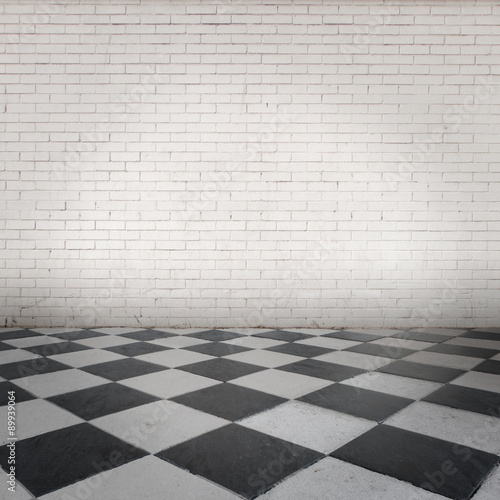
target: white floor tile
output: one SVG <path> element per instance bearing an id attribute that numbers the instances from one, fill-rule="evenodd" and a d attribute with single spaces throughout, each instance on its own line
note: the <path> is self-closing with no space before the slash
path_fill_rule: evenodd
<path id="1" fill-rule="evenodd" d="M 211 359 L 215 357 L 196 352 L 176 349 L 169 350 L 146 354 L 134 357 L 136 359 L 174 368 L 176 367 L 199 362 Z"/>
<path id="2" fill-rule="evenodd" d="M 31 376 L 15 380 L 15 384 L 37 396 L 45 398 L 65 393 L 109 383 L 109 380 L 75 369 L 69 369 L 56 372 Z"/>
<path id="3" fill-rule="evenodd" d="M 242 337 L 223 342 L 230 345 L 234 345 L 254 349 L 264 349 L 275 346 L 280 345 L 286 343 L 281 341 L 259 337 Z"/>
<path id="4" fill-rule="evenodd" d="M 224 358 L 265 367 L 269 368 L 273 368 L 296 362 L 302 360 L 303 358 L 291 355 L 289 355 L 277 352 L 262 350 L 253 350 L 225 356 Z"/>
<path id="5" fill-rule="evenodd" d="M 250 328 L 229 328 L 223 330 L 226 331 L 251 336 L 260 333 L 264 333 L 266 332 L 273 331 L 272 329 Z"/>
<path id="6" fill-rule="evenodd" d="M 372 344 L 376 344 L 386 346 L 415 350 L 423 350 L 436 344 L 432 343 L 411 340 L 398 338 L 383 338 L 371 342 Z"/>
<path id="7" fill-rule="evenodd" d="M 51 356 L 51 359 L 73 367 L 78 368 L 87 366 L 126 358 L 125 356 L 109 351 L 98 349 L 93 349 L 91 350 L 87 350 Z"/>
<path id="8" fill-rule="evenodd" d="M 121 337 L 112 335 L 108 335 L 104 336 L 85 339 L 81 339 L 74 342 L 88 347 L 101 349 L 109 347 L 113 347 L 138 342 L 135 340 L 129 339 L 125 337 Z"/>
<path id="9" fill-rule="evenodd" d="M 203 332 L 208 330 L 211 328 L 154 328 L 155 331 L 163 332 L 168 333 L 173 333 L 177 335 L 187 335 L 192 333 Z"/>
<path id="10" fill-rule="evenodd" d="M 167 399 L 182 394 L 219 384 L 218 381 L 186 372 L 181 370 L 173 369 L 127 379 L 120 382 L 123 385 L 136 389 L 163 399 Z"/>
<path id="11" fill-rule="evenodd" d="M 156 453 L 177 444 L 230 423 L 226 420 L 170 401 L 162 400 L 133 408 L 117 413 L 92 420 L 90 423 L 119 438 L 151 453 Z"/>
<path id="12" fill-rule="evenodd" d="M 446 500 L 442 496 L 434 494 L 388 476 L 382 475 L 331 457 L 327 457 L 320 461 L 290 477 L 260 497 L 259 500 L 290 500 L 294 499 L 315 500 L 399 500 L 405 499 L 410 500 Z"/>
<path id="13" fill-rule="evenodd" d="M 472 331 L 475 331 L 489 332 L 496 333 L 500 333 L 500 327 L 489 327 L 485 328 L 477 328 Z"/>
<path id="14" fill-rule="evenodd" d="M 429 327 L 419 328 L 411 329 L 411 331 L 416 332 L 435 334 L 446 336 L 457 336 L 467 332 L 467 330 L 463 329 L 451 329 L 447 328 Z"/>
<path id="15" fill-rule="evenodd" d="M 391 363 L 395 361 L 392 359 L 346 351 L 337 351 L 315 357 L 314 359 L 358 368 L 366 370 L 374 370 Z"/>
<path id="16" fill-rule="evenodd" d="M 203 343 L 207 343 L 207 340 L 199 339 L 191 337 L 183 336 L 177 336 L 175 337 L 163 338 L 152 340 L 151 343 L 171 348 L 181 348 L 188 347 L 201 344 Z"/>
<path id="17" fill-rule="evenodd" d="M 29 329 L 32 331 L 46 335 L 54 335 L 58 334 L 71 332 L 76 331 L 80 331 L 83 329 L 79 328 L 73 328 L 67 327 L 69 328 L 61 327 L 51 327 L 47 328 L 43 328 Z M 0 334 L 1 336 L 1 332 L 0 330 Z"/>
<path id="18" fill-rule="evenodd" d="M 1 351 L 0 364 L 4 364 L 15 363 L 22 361 L 30 360 L 42 357 L 27 351 L 14 349 L 11 350 L 7 350 Z"/>
<path id="19" fill-rule="evenodd" d="M 500 341 L 486 340 L 482 339 L 468 338 L 459 337 L 457 338 L 453 338 L 446 342 L 446 344 L 450 344 L 470 347 L 474 347 L 488 349 L 500 350 Z"/>
<path id="20" fill-rule="evenodd" d="M 238 422 L 239 424 L 250 428 L 323 453 L 328 454 L 377 425 L 375 422 L 355 417 L 341 413 L 296 401 L 291 401 L 272 409 L 247 418 Z"/>
<path id="21" fill-rule="evenodd" d="M 261 391 L 278 396 L 291 399 L 300 397 L 310 392 L 316 391 L 333 383 L 327 380 L 322 380 L 308 376 L 291 373 L 278 370 L 269 369 L 232 380 L 231 383 L 237 385 Z"/>
<path id="22" fill-rule="evenodd" d="M 141 327 L 135 328 L 113 327 L 109 328 L 93 328 L 92 331 L 103 333 L 111 335 L 121 335 L 125 334 L 144 330 L 145 329 Z"/>
<path id="23" fill-rule="evenodd" d="M 116 468 L 88 478 L 80 482 L 43 496 L 39 500 L 67 500 L 71 499 L 100 500 L 123 500 L 127 499 L 156 500 L 241 500 L 241 498 L 205 480 L 154 456 L 148 456 Z"/>
<path id="24" fill-rule="evenodd" d="M 388 419 L 384 423 L 390 425 L 463 445 L 495 454 L 500 454 L 500 418 L 452 408 L 425 402 L 416 402 Z"/>
<path id="25" fill-rule="evenodd" d="M 392 336 L 405 330 L 393 329 L 347 329 L 347 331 L 360 333 L 364 333 L 368 334 L 389 337 L 387 336 Z"/>
<path id="26" fill-rule="evenodd" d="M 360 344 L 360 342 L 346 340 L 327 337 L 315 337 L 315 338 L 298 341 L 295 343 L 299 344 L 308 345 L 340 350 L 355 346 Z"/>
<path id="27" fill-rule="evenodd" d="M 285 331 L 300 333 L 303 333 L 308 335 L 321 336 L 330 333 L 337 332 L 340 330 L 328 329 L 313 329 L 309 328 L 301 329 L 293 329 L 286 328 Z"/>
<path id="28" fill-rule="evenodd" d="M 483 359 L 470 357 L 446 354 L 427 351 L 422 351 L 411 354 L 403 359 L 406 361 L 411 361 L 415 362 L 458 369 L 461 370 L 469 370 L 476 366 L 484 361 Z"/>
<path id="29" fill-rule="evenodd" d="M 16 437 L 20 440 L 29 438 L 37 435 L 77 424 L 83 422 L 83 420 L 71 413 L 51 403 L 41 399 L 36 399 L 15 404 L 16 432 Z M 7 425 L 1 427 L 0 433 L 1 445 L 6 445 L 8 436 L 7 431 Z M 0 421 L 7 423 L 7 406 L 0 407 Z"/>
<path id="30" fill-rule="evenodd" d="M 413 399 L 419 399 L 431 393 L 440 388 L 443 384 L 421 380 L 377 372 L 369 372 L 341 382 L 346 385 L 385 393 Z"/>
<path id="31" fill-rule="evenodd" d="M 55 344 L 62 343 L 66 342 L 62 339 L 45 336 L 38 336 L 36 337 L 30 337 L 18 339 L 14 339 L 4 340 L 3 342 L 12 346 L 19 348 L 30 347 L 48 344 Z"/>
<path id="32" fill-rule="evenodd" d="M 480 372 L 468 372 L 453 380 L 452 385 L 458 385 L 493 392 L 500 393 L 500 375 L 493 374 Z"/>

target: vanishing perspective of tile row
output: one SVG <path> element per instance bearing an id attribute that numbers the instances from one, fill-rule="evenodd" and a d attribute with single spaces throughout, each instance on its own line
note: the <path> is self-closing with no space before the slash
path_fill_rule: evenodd
<path id="1" fill-rule="evenodd" d="M 86 497 L 107 500 L 127 498 L 228 500 L 247 499 L 331 498 L 437 500 L 441 498 L 487 500 L 500 492 L 500 329 L 320 330 L 186 330 L 114 328 L 94 329 L 9 329 L 0 329 L 0 420 L 7 423 L 7 393 L 14 390 L 16 405 L 16 499 L 39 498 L 45 500 Z M 0 462 L 6 484 L 9 451 L 6 423 L 1 430 Z"/>

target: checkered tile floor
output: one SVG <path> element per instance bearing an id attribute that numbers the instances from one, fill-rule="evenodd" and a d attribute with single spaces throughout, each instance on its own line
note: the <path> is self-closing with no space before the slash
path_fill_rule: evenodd
<path id="1" fill-rule="evenodd" d="M 2 471 L 0 498 L 57 500 L 86 499 L 215 500 L 258 499 L 267 500 L 365 500 L 500 499 L 500 329 L 466 330 L 423 329 L 401 330 L 186 330 L 105 328 L 80 330 L 48 329 L 0 329 L 1 438 L 0 463 L 7 470 L 7 391 L 16 391 L 16 494 L 7 491 L 7 474 Z"/>

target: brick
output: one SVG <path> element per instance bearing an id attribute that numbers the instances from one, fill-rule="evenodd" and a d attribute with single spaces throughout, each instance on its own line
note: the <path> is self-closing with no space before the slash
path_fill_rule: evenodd
<path id="1" fill-rule="evenodd" d="M 499 53 L 498 9 L 491 5 L 387 5 L 379 0 L 361 4 L 304 2 L 203 4 L 117 0 L 110 5 L 88 4 L 49 5 L 50 12 L 36 12 L 34 1 L 1 5 L 5 51 L 0 57 L 0 168 L 3 172 L 0 252 L 4 263 L 2 285 L 12 292 L 3 306 L 18 308 L 43 293 L 48 298 L 22 318 L 63 323 L 81 299 L 91 300 L 109 277 L 109 270 L 128 268 L 129 311 L 146 312 L 160 326 L 171 326 L 144 291 L 156 279 L 156 290 L 169 290 L 169 317 L 196 326 L 233 326 L 254 307 L 283 327 L 307 326 L 309 320 L 333 328 L 341 317 L 344 326 L 393 326 L 408 319 L 408 310 L 426 309 L 430 288 L 439 289 L 451 268 L 468 289 L 491 303 L 477 309 L 477 326 L 496 325 L 498 311 L 491 296 L 500 245 L 497 156 L 500 151 L 493 120 L 500 113 L 493 94 L 475 106 L 467 101 L 499 71 L 492 61 Z M 326 256 L 311 278 L 270 302 L 262 298 L 281 291 L 280 284 L 293 278 L 313 252 Z M 98 313 L 100 325 L 129 322 L 118 300 Z M 466 324 L 465 309 L 458 304 L 443 314 L 442 324 Z M 368 271 L 367 251 L 380 267 Z M 221 307 L 215 308 L 223 290 L 230 292 Z M 417 278 L 411 290 L 399 286 Z M 31 33 L 30 17 L 39 19 Z M 345 289 L 357 298 L 345 300 Z M 19 33 L 19 15 L 26 27 Z M 221 323 L 206 325 L 206 317 Z M 47 274 L 58 270 L 64 278 Z"/>

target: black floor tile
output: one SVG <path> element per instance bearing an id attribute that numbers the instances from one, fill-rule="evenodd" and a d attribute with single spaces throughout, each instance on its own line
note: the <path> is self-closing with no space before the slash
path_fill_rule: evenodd
<path id="1" fill-rule="evenodd" d="M 69 341 L 82 340 L 99 337 L 105 336 L 106 334 L 89 330 L 81 330 L 77 331 L 67 332 L 53 335 L 51 337 L 65 340 Z"/>
<path id="2" fill-rule="evenodd" d="M 399 359 L 409 355 L 417 351 L 408 349 L 395 346 L 391 346 L 368 343 L 365 343 L 348 348 L 343 350 L 346 351 L 355 352 L 365 354 L 395 359 Z"/>
<path id="3" fill-rule="evenodd" d="M 444 342 L 452 338 L 451 336 L 447 336 L 443 335 L 412 331 L 406 331 L 391 336 L 394 338 L 399 338 L 409 340 L 425 342 L 434 343 L 439 343 Z"/>
<path id="4" fill-rule="evenodd" d="M 71 369 L 72 367 L 48 358 L 41 357 L 30 360 L 5 364 L 0 366 L 0 376 L 8 380 L 12 380 L 25 377 L 55 372 L 57 371 Z"/>
<path id="5" fill-rule="evenodd" d="M 495 455 L 424 435 L 382 424 L 373 428 L 364 434 L 331 453 L 331 456 L 376 472 L 409 482 L 419 487 L 456 500 L 465 500 L 470 498 L 482 481 L 500 459 Z"/>
<path id="6" fill-rule="evenodd" d="M 109 347 L 104 349 L 118 354 L 131 357 L 158 352 L 162 351 L 169 350 L 169 348 L 162 346 L 146 342 L 138 342 L 134 343 Z"/>
<path id="7" fill-rule="evenodd" d="M 492 360 L 486 360 L 481 363 L 475 367 L 474 367 L 472 371 L 475 371 L 500 375 L 500 361 Z"/>
<path id="8" fill-rule="evenodd" d="M 265 350 L 286 354 L 303 357 L 310 358 L 315 357 L 332 352 L 334 350 L 321 347 L 294 343 L 292 342 L 287 342 L 279 345 L 267 348 Z"/>
<path id="9" fill-rule="evenodd" d="M 435 382 L 446 383 L 465 373 L 465 371 L 451 368 L 412 362 L 404 360 L 398 360 L 390 364 L 382 367 L 377 370 L 377 371 L 390 374 L 413 378 Z"/>
<path id="10" fill-rule="evenodd" d="M 172 398 L 170 400 L 205 412 L 228 420 L 234 421 L 271 408 L 286 402 L 287 400 L 279 397 L 258 391 L 234 385 L 230 383 L 224 383 Z"/>
<path id="11" fill-rule="evenodd" d="M 217 357 L 221 357 L 251 350 L 251 349 L 245 347 L 229 344 L 222 342 L 208 342 L 208 343 L 196 345 L 194 346 L 186 347 L 185 350 L 196 352 L 208 355 Z"/>
<path id="12" fill-rule="evenodd" d="M 470 331 L 463 334 L 459 337 L 466 338 L 470 338 L 484 340 L 499 341 L 500 343 L 500 333 L 492 332 L 488 332 L 484 331 L 474 330 L 475 331 Z"/>
<path id="13" fill-rule="evenodd" d="M 0 341 L 7 340 L 19 339 L 23 338 L 36 337 L 41 336 L 43 335 L 37 332 L 34 332 L 28 329 L 21 329 L 19 330 L 7 332 L 0 332 Z"/>
<path id="14" fill-rule="evenodd" d="M 141 330 L 143 331 L 132 332 L 121 335 L 123 337 L 135 340 L 142 341 L 149 341 L 153 340 L 169 338 L 178 336 L 178 334 L 167 332 L 162 332 L 154 330 Z"/>
<path id="15" fill-rule="evenodd" d="M 231 360 L 223 358 L 217 358 L 178 367 L 177 369 L 186 371 L 194 374 L 203 376 L 225 382 L 230 380 L 263 370 L 266 368 L 254 365 Z"/>
<path id="16" fill-rule="evenodd" d="M 62 354 L 77 352 L 92 349 L 88 347 L 74 342 L 64 342 L 52 343 L 41 345 L 36 346 L 24 347 L 23 349 L 40 356 L 47 357 Z"/>
<path id="17" fill-rule="evenodd" d="M 328 380 L 337 382 L 365 373 L 365 370 L 353 367 L 332 363 L 311 359 L 306 359 L 276 368 L 278 370 L 290 372 Z"/>
<path id="18" fill-rule="evenodd" d="M 381 422 L 403 408 L 414 402 L 414 400 L 378 392 L 341 384 L 334 384 L 297 399 L 300 401 L 370 420 Z"/>
<path id="19" fill-rule="evenodd" d="M 0 351 L 11 350 L 16 349 L 16 347 L 10 345 L 2 342 L 0 342 Z"/>
<path id="20" fill-rule="evenodd" d="M 101 363 L 80 368 L 83 371 L 115 381 L 126 379 L 169 369 L 167 367 L 131 358 L 123 359 Z"/>
<path id="21" fill-rule="evenodd" d="M 232 332 L 219 330 L 208 330 L 208 331 L 192 333 L 185 336 L 210 341 L 225 341 L 230 340 L 241 337 L 245 337 L 243 335 Z"/>
<path id="22" fill-rule="evenodd" d="M 90 420 L 106 415 L 157 401 L 159 398 L 116 383 L 111 383 L 85 389 L 48 398 L 48 400 L 69 411 L 83 419 Z"/>
<path id="23" fill-rule="evenodd" d="M 157 456 L 175 464 L 235 492 L 247 499 L 252 499 L 286 477 L 323 457 L 320 453 L 235 424 L 231 424 L 160 452 Z"/>
<path id="24" fill-rule="evenodd" d="M 500 394 L 467 387 L 450 384 L 441 388 L 422 399 L 422 401 L 425 401 L 451 407 L 497 417 L 500 417 Z"/>
<path id="25" fill-rule="evenodd" d="M 252 336 L 257 337 L 268 338 L 270 339 L 288 342 L 294 342 L 300 340 L 304 340 L 309 339 L 315 336 L 306 334 L 303 333 L 286 331 L 284 330 L 273 330 L 275 331 L 263 332 Z"/>
<path id="26" fill-rule="evenodd" d="M 472 357 L 481 358 L 487 359 L 492 357 L 499 353 L 500 351 L 489 349 L 472 347 L 449 344 L 439 344 L 425 349 L 425 351 L 464 356 Z"/>
<path id="27" fill-rule="evenodd" d="M 333 338 L 361 342 L 368 342 L 382 338 L 381 336 L 370 334 L 357 332 L 345 331 L 335 332 L 329 333 L 325 335 L 322 335 L 322 337 Z"/>
<path id="28" fill-rule="evenodd" d="M 16 442 L 16 479 L 38 497 L 78 481 L 83 480 L 90 476 L 110 469 L 147 455 L 147 453 L 132 446 L 98 429 L 87 423 L 77 425 L 50 432 L 31 438 Z M 6 471 L 9 449 L 4 445 L 0 450 L 0 462 Z"/>
<path id="29" fill-rule="evenodd" d="M 25 390 L 8 381 L 0 382 L 0 406 L 5 406 L 9 403 L 8 391 L 14 391 L 15 403 L 17 404 L 22 402 L 32 400 L 37 398 Z"/>

